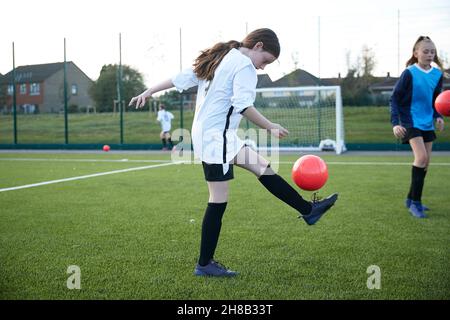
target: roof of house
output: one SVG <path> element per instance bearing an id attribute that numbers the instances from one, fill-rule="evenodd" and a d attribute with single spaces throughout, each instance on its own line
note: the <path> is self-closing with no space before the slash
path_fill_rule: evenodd
<path id="1" fill-rule="evenodd" d="M 387 76 L 388 77 L 377 77 L 374 79 L 374 83 L 371 85 L 369 87 L 370 90 L 392 90 L 399 78 Z"/>
<path id="2" fill-rule="evenodd" d="M 344 80 L 341 78 L 321 78 L 320 81 L 321 85 L 324 86 L 336 86 L 341 85 L 342 80 Z"/>
<path id="3" fill-rule="evenodd" d="M 258 74 L 257 87 L 257 88 L 261 88 L 270 87 L 273 82 L 268 74 Z"/>
<path id="4" fill-rule="evenodd" d="M 15 69 L 15 79 L 16 83 L 35 82 L 41 82 L 50 77 L 50 76 L 64 68 L 64 62 L 59 62 L 55 63 L 41 64 L 20 66 Z M 0 79 L 0 83 L 11 83 L 13 75 L 13 70 L 10 71 Z M 78 69 L 82 72 L 76 65 L 72 61 L 68 61 L 67 64 L 72 64 Z"/>
<path id="5" fill-rule="evenodd" d="M 182 90 L 184 91 L 180 94 L 196 94 L 198 89 L 198 86 L 193 86 L 195 87 L 192 87 L 186 90 Z"/>
<path id="6" fill-rule="evenodd" d="M 269 87 L 286 87 L 309 86 L 315 86 L 320 85 L 320 79 L 319 79 L 313 75 L 306 71 L 301 69 L 298 69 L 294 71 L 273 82 Z"/>

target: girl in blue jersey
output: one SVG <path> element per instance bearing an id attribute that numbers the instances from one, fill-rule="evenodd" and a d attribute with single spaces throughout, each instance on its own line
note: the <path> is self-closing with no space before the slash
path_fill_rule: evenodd
<path id="1" fill-rule="evenodd" d="M 444 128 L 444 121 L 441 115 L 434 109 L 434 103 L 436 98 L 442 90 L 443 68 L 436 51 L 436 47 L 429 37 L 420 36 L 414 45 L 412 55 L 406 64 L 407 68 L 401 75 L 394 89 L 391 99 L 391 122 L 393 126 L 393 132 L 396 137 L 401 139 L 404 144 L 410 143 L 414 156 L 414 161 L 412 167 L 411 185 L 405 203 L 410 212 L 415 218 L 426 218 L 425 212 L 428 208 L 422 204 L 421 199 L 424 182 L 431 155 L 433 142 L 436 138 L 434 123 L 441 132 Z M 433 62 L 439 66 L 441 70 L 432 66 Z"/>
<path id="2" fill-rule="evenodd" d="M 209 190 L 209 199 L 203 219 L 200 248 L 200 257 L 193 273 L 198 276 L 219 276 L 230 277 L 238 273 L 228 269 L 213 259 L 221 229 L 223 216 L 228 202 L 229 181 L 234 177 L 233 165 L 238 166 L 254 174 L 263 186 L 275 196 L 296 210 L 309 226 L 315 224 L 337 199 L 338 195 L 334 194 L 323 200 L 312 203 L 303 199 L 289 183 L 273 171 L 268 160 L 246 145 L 237 135 L 240 120 L 244 116 L 261 128 L 268 130 L 276 137 L 281 138 L 288 135 L 288 131 L 280 125 L 270 121 L 257 111 L 253 105 L 256 95 L 257 69 L 263 70 L 265 66 L 276 60 L 281 52 L 277 35 L 271 29 L 263 28 L 252 31 L 242 42 L 232 41 L 218 43 L 202 52 L 195 61 L 192 68 L 184 70 L 172 78 L 151 87 L 138 96 L 131 99 L 130 105 L 135 104 L 137 108 L 142 107 L 148 98 L 157 92 L 174 87 L 182 91 L 198 85 L 195 113 L 192 128 L 192 140 L 195 154 L 202 162 L 205 179 Z"/>

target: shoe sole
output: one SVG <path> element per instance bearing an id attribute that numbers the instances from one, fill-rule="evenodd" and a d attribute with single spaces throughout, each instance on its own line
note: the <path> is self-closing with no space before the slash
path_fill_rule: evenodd
<path id="1" fill-rule="evenodd" d="M 422 219 L 427 218 L 427 215 L 423 214 L 422 216 L 418 216 L 413 213 L 409 210 L 408 210 L 411 216 L 415 218 Z"/>
<path id="2" fill-rule="evenodd" d="M 405 206 L 408 210 L 410 208 L 411 204 L 410 202 L 408 205 L 408 202 L 405 202 Z M 423 209 L 423 211 L 429 211 L 430 209 L 426 206 L 422 205 Z"/>
<path id="3" fill-rule="evenodd" d="M 229 274 L 217 275 L 213 275 L 200 272 L 195 271 L 194 274 L 195 276 L 202 277 L 232 277 L 237 276 L 237 272 L 236 274 Z"/>
<path id="4" fill-rule="evenodd" d="M 431 210 L 427 207 L 423 206 L 423 211 L 429 211 Z M 410 207 L 406 206 L 405 206 L 408 210 Z"/>

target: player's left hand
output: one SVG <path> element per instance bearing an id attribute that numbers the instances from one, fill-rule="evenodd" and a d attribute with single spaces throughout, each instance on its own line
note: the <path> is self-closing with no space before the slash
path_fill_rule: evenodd
<path id="1" fill-rule="evenodd" d="M 438 117 L 437 119 L 436 117 L 436 125 L 439 131 L 443 131 L 444 129 L 445 123 L 443 119 L 443 118 Z"/>

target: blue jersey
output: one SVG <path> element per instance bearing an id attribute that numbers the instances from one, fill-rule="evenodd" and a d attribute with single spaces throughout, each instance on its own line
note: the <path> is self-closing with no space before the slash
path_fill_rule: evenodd
<path id="1" fill-rule="evenodd" d="M 442 89 L 443 73 L 438 69 L 433 67 L 429 70 L 424 70 L 415 64 L 410 66 L 401 74 L 400 78 L 396 84 L 390 100 L 391 116 L 391 122 L 393 126 L 401 124 L 405 128 L 415 128 L 426 131 L 434 130 L 434 119 L 441 116 L 435 111 L 434 102 L 436 98 Z"/>

